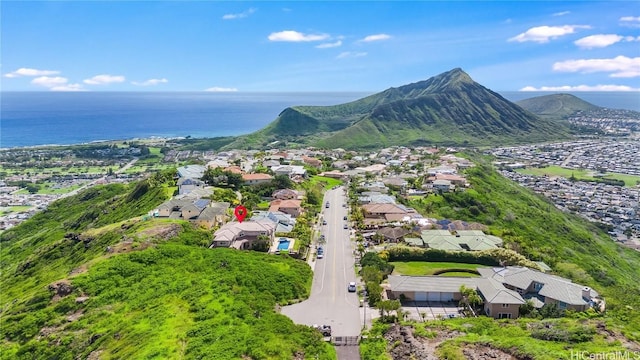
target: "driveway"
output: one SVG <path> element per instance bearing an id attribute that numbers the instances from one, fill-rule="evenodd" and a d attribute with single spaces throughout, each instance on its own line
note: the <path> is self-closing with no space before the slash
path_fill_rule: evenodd
<path id="1" fill-rule="evenodd" d="M 460 317 L 462 308 L 458 306 L 456 302 L 424 302 L 406 301 L 402 303 L 402 310 L 408 313 L 408 317 L 413 320 L 422 321 L 424 315 L 424 320 L 444 319 L 450 316 Z"/>

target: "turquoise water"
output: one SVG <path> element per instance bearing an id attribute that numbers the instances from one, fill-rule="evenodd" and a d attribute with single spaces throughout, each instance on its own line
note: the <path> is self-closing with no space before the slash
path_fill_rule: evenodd
<path id="1" fill-rule="evenodd" d="M 281 250 L 287 250 L 289 249 L 290 241 L 288 240 L 279 240 L 278 248 L 276 249 Z"/>

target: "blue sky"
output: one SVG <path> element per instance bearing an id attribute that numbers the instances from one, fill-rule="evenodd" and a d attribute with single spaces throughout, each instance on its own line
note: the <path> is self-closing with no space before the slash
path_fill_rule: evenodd
<path id="1" fill-rule="evenodd" d="M 378 91 L 426 79 L 459 66 L 479 83 L 495 91 L 543 90 L 558 91 L 640 90 L 640 4 L 636 1 L 527 1 L 421 1 L 329 2 L 153 1 L 0 1 L 2 91 L 234 91 L 251 92 L 274 91 Z"/>

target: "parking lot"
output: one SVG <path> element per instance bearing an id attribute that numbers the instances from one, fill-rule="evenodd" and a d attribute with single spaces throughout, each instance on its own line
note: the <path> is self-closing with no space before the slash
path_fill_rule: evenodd
<path id="1" fill-rule="evenodd" d="M 458 317 L 462 316 L 461 311 L 462 308 L 458 306 L 456 302 L 424 302 L 406 301 L 402 303 L 402 310 L 408 313 L 408 318 L 419 321 L 426 320 L 442 319 L 452 317 Z"/>

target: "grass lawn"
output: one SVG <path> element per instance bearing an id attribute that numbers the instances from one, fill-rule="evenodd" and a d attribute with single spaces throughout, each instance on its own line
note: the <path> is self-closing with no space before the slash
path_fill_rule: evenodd
<path id="1" fill-rule="evenodd" d="M 309 181 L 314 185 L 318 183 L 323 183 L 325 191 L 332 188 L 332 187 L 337 186 L 342 184 L 342 180 L 327 177 L 317 176 L 313 176 Z"/>
<path id="2" fill-rule="evenodd" d="M 448 272 L 439 274 L 438 276 L 453 277 L 480 277 L 480 275 L 471 273 L 455 271 L 451 271 L 453 272 Z"/>
<path id="3" fill-rule="evenodd" d="M 479 267 L 486 267 L 478 264 L 459 263 L 441 262 L 428 262 L 412 261 L 410 262 L 390 262 L 394 267 L 393 275 L 408 275 L 412 276 L 431 275 L 439 271 L 449 269 L 467 269 L 474 270 Z M 461 272 L 453 272 L 444 274 L 442 276 L 465 276 L 469 277 L 474 276 L 473 274 Z"/>
<path id="4" fill-rule="evenodd" d="M 594 171 L 582 169 L 569 169 L 558 166 L 550 166 L 543 168 L 536 168 L 518 169 L 517 172 L 524 174 L 539 176 L 560 176 L 568 179 L 572 176 L 579 180 L 592 180 L 597 178 L 593 176 Z M 635 186 L 640 180 L 640 176 L 629 175 L 625 174 L 607 173 L 604 178 L 620 180 L 624 181 L 627 187 Z"/>

